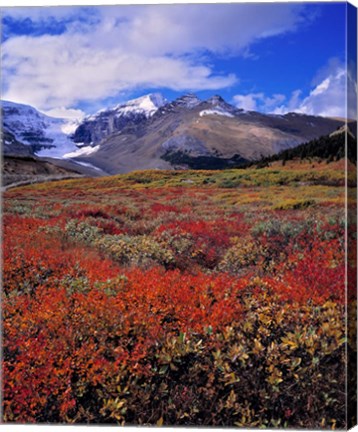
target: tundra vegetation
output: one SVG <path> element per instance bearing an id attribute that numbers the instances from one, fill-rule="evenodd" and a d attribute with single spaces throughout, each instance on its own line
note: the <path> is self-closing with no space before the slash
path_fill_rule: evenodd
<path id="1" fill-rule="evenodd" d="M 345 209 L 344 164 L 343 160 L 329 164 L 299 161 L 259 169 L 212 171 L 147 171 L 94 179 L 74 179 L 14 188 L 4 193 L 3 214 L 3 421 L 10 422 L 110 423 L 140 425 L 196 425 L 254 427 L 343 428 L 347 425 L 346 408 L 345 256 Z M 354 256 L 348 272 L 356 272 Z M 356 238 L 350 239 L 354 251 Z"/>

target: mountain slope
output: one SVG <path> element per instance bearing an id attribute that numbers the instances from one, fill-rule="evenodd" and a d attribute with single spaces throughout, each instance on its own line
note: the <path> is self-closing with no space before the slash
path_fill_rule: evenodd
<path id="1" fill-rule="evenodd" d="M 10 185 L 17 185 L 47 181 L 81 177 L 83 175 L 75 170 L 68 168 L 60 167 L 50 162 L 31 156 L 4 156 L 2 167 L 2 186 L 6 187 Z"/>
<path id="2" fill-rule="evenodd" d="M 357 126 L 357 122 L 351 122 L 339 128 L 339 129 L 328 135 L 317 138 L 293 148 L 285 150 L 269 157 L 264 158 L 258 162 L 253 164 L 261 167 L 265 167 L 272 162 L 281 161 L 284 163 L 290 160 L 301 159 L 299 160 L 317 158 L 321 160 L 325 160 L 328 162 L 337 161 L 345 157 L 346 152 L 345 147 L 347 142 L 347 153 L 348 158 L 353 164 L 357 164 L 357 139 L 355 135 Z"/>
<path id="3" fill-rule="evenodd" d="M 217 95 L 203 101 L 193 94 L 186 94 L 169 103 L 159 94 L 149 94 L 86 117 L 79 125 L 69 124 L 66 120 L 47 116 L 32 107 L 4 101 L 3 106 L 4 154 L 32 155 L 65 159 L 80 166 L 99 172 L 112 174 L 142 169 L 203 168 L 218 169 L 235 166 L 275 154 L 321 136 L 330 134 L 344 124 L 341 120 L 291 113 L 284 115 L 267 115 L 252 111 L 248 112 L 230 105 Z"/>
<path id="4" fill-rule="evenodd" d="M 2 130 L 2 147 L 3 155 L 14 156 L 29 156 L 34 154 L 34 149 L 29 145 L 23 144 L 16 139 L 13 133 L 9 132 L 10 131 Z"/>
<path id="5" fill-rule="evenodd" d="M 116 118 L 111 109 L 109 113 L 103 112 L 98 117 L 91 120 L 91 130 L 106 130 L 103 134 L 93 141 L 96 135 L 91 133 L 91 145 L 94 150 L 87 154 L 79 155 L 78 160 L 90 162 L 110 173 L 128 172 L 133 170 L 155 168 L 159 169 L 197 167 L 205 167 L 205 161 L 211 166 L 216 164 L 220 167 L 234 166 L 244 161 L 256 160 L 296 146 L 311 139 L 330 133 L 342 125 L 342 121 L 292 113 L 282 116 L 266 115 L 255 112 L 245 112 L 227 103 L 219 96 L 215 96 L 205 101 L 201 101 L 194 95 L 189 94 L 181 97 L 172 102 L 158 107 L 155 113 L 140 120 L 127 121 L 112 129 L 112 133 L 108 133 L 108 123 L 103 123 L 103 118 Z M 79 127 L 84 135 L 86 128 L 84 124 Z"/>
<path id="6" fill-rule="evenodd" d="M 77 125 L 65 119 L 50 117 L 40 112 L 31 106 L 7 101 L 2 101 L 3 132 L 8 134 L 8 141 L 6 144 L 6 135 L 4 141 L 9 152 L 25 155 L 29 153 L 41 156 L 61 157 L 65 153 L 76 150 L 76 146 L 69 135 L 75 129 Z M 11 135 L 17 143 L 22 145 L 15 148 L 15 141 L 11 142 Z M 28 150 L 20 146 L 28 146 Z"/>
<path id="7" fill-rule="evenodd" d="M 134 126 L 139 123 L 149 118 L 161 107 L 167 102 L 161 95 L 156 93 L 147 95 L 127 102 L 108 109 L 101 110 L 97 113 L 86 117 L 79 127 L 75 131 L 73 135 L 73 140 L 80 146 L 85 146 L 92 145 L 101 141 L 108 136 L 119 131 L 130 124 Z"/>

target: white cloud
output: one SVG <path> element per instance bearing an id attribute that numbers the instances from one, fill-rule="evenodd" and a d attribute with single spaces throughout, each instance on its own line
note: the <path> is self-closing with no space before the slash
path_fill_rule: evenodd
<path id="1" fill-rule="evenodd" d="M 189 4 L 184 6 L 178 5 L 147 6 L 139 9 L 129 9 L 126 21 L 116 27 L 124 38 L 130 49 L 140 50 L 148 54 L 154 55 L 171 53 L 177 55 L 185 53 L 190 53 L 196 50 L 208 50 L 212 52 L 226 54 L 240 53 L 246 51 L 248 46 L 257 40 L 294 30 L 301 23 L 306 19 L 302 5 L 278 4 L 260 4 L 259 14 L 257 4 L 221 4 L 201 5 Z M 119 8 L 116 12 L 112 9 L 107 12 L 111 15 L 121 13 Z M 102 9 L 102 13 L 106 13 L 107 9 Z"/>
<path id="2" fill-rule="evenodd" d="M 358 97 L 357 76 L 357 63 L 353 61 L 348 63 L 347 72 L 347 88 L 348 98 L 347 102 L 348 112 L 348 118 L 353 119 L 357 119 L 357 107 L 358 109 L 357 102 Z"/>
<path id="3" fill-rule="evenodd" d="M 339 116 L 346 117 L 346 75 L 344 71 L 341 71 L 336 75 L 331 76 L 325 80 L 312 90 L 308 96 L 304 98 L 295 111 L 307 114 L 312 114 L 324 116 Z"/>
<path id="4" fill-rule="evenodd" d="M 207 50 L 214 52 L 229 53 L 247 51 L 247 47 L 258 39 L 265 38 L 295 30 L 298 26 L 312 20 L 312 12 L 306 15 L 304 6 L 297 4 L 260 4 L 259 11 L 257 4 L 229 4 L 146 5 L 134 6 L 60 7 L 4 8 L 4 15 L 17 19 L 30 18 L 33 23 L 44 25 L 50 20 L 66 25 L 68 30 L 75 33 L 86 30 L 95 37 L 90 41 L 91 45 L 103 45 L 107 47 L 117 45 L 119 41 L 130 51 L 141 52 L 150 55 L 172 54 L 180 55 L 198 50 Z"/>
<path id="5" fill-rule="evenodd" d="M 22 37 L 11 39 L 5 44 L 3 50 L 4 54 L 3 63 L 4 72 L 7 76 L 8 85 L 4 95 L 4 99 L 27 103 L 46 110 L 60 106 L 68 107 L 82 100 L 90 101 L 111 96 L 119 92 L 139 87 L 166 87 L 178 90 L 191 89 L 195 90 L 204 89 L 219 89 L 232 85 L 236 80 L 235 75 L 228 75 L 224 76 L 214 75 L 209 67 L 202 65 L 195 65 L 188 59 L 163 56 L 151 57 L 128 53 L 120 48 L 112 48 L 108 50 L 88 46 L 85 36 L 64 34 L 60 36 L 45 36 L 36 38 Z M 16 68 L 16 73 L 10 76 L 10 70 Z"/>
<path id="6" fill-rule="evenodd" d="M 312 96 L 316 96 L 323 93 L 327 91 L 330 85 L 331 80 L 330 77 L 324 80 L 317 86 L 312 90 L 311 94 Z"/>
<path id="7" fill-rule="evenodd" d="M 249 111 L 254 111 L 269 112 L 279 104 L 285 100 L 285 96 L 281 94 L 275 94 L 270 97 L 264 95 L 264 93 L 251 93 L 245 95 L 241 94 L 233 96 L 233 103 L 239 108 Z"/>
<path id="8" fill-rule="evenodd" d="M 257 101 L 263 97 L 263 93 L 253 93 L 245 95 L 240 94 L 233 97 L 234 104 L 239 108 L 249 111 L 257 111 L 258 109 Z"/>
<path id="9" fill-rule="evenodd" d="M 207 52 L 219 55 L 247 54 L 250 46 L 259 39 L 295 30 L 300 23 L 304 22 L 304 7 L 296 4 L 261 4 L 259 15 L 255 4 L 229 4 L 189 5 L 166 5 L 83 8 L 36 8 L 4 10 L 18 20 L 28 16 L 37 24 L 45 24 L 48 18 L 66 22 L 66 31 L 60 35 L 24 36 L 11 37 L 3 43 L 2 52 L 3 86 L 3 97 L 15 101 L 30 104 L 42 110 L 68 108 L 80 102 L 94 101 L 135 89 L 154 87 L 164 87 L 176 90 L 218 90 L 232 85 L 238 80 L 234 73 L 223 75 L 215 72 Z"/>
<path id="10" fill-rule="evenodd" d="M 347 113 L 347 74 L 344 66 L 336 61 L 331 61 L 328 66 L 318 73 L 317 78 L 313 81 L 315 84 L 313 88 L 306 97 L 302 97 L 300 91 L 296 90 L 292 95 L 287 105 L 278 106 L 274 111 L 276 113 L 284 113 L 289 111 L 293 111 L 306 114 L 330 117 L 346 117 Z M 322 72 L 326 74 L 324 77 Z"/>
<path id="11" fill-rule="evenodd" d="M 44 23 L 50 19 L 62 20 L 73 19 L 78 19 L 81 12 L 81 7 L 71 7 L 67 6 L 59 7 L 27 7 L 23 6 L 21 7 L 5 7 L 2 9 L 3 13 L 3 16 L 10 17 L 13 19 L 24 20 L 30 18 L 34 22 L 40 23 L 40 22 Z"/>
<path id="12" fill-rule="evenodd" d="M 64 107 L 61 107 L 57 108 L 51 109 L 47 111 L 41 111 L 45 114 L 52 117 L 61 118 L 69 120 L 79 120 L 83 119 L 86 114 L 82 110 L 78 109 L 72 109 L 70 108 L 68 109 Z"/>
<path id="13" fill-rule="evenodd" d="M 270 97 L 262 93 L 252 93 L 244 95 L 238 95 L 234 96 L 233 100 L 236 106 L 245 109 L 277 114 L 284 114 L 288 112 L 293 112 L 330 117 L 347 117 L 347 103 L 348 101 L 348 118 L 356 118 L 357 82 L 352 78 L 355 74 L 347 74 L 344 65 L 335 60 L 331 60 L 326 67 L 320 70 L 315 78 L 312 82 L 313 86 L 308 95 L 304 97 L 301 90 L 294 90 L 288 100 L 283 94 L 276 94 Z M 347 101 L 347 87 L 349 89 Z"/>
<path id="14" fill-rule="evenodd" d="M 275 94 L 271 97 L 268 97 L 266 96 L 262 98 L 262 101 L 264 108 L 265 111 L 269 111 L 271 110 L 279 104 L 283 103 L 286 98 L 285 95 L 281 94 Z"/>

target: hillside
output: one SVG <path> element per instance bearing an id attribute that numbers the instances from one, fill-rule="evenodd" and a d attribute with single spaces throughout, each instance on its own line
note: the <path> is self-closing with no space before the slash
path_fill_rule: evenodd
<path id="1" fill-rule="evenodd" d="M 38 159 L 38 158 L 31 156 L 10 156 L 6 155 L 3 157 L 2 170 L 2 186 L 6 187 L 10 185 L 14 185 L 27 184 L 69 178 L 75 178 L 83 176 L 79 172 L 69 168 L 61 167 L 47 161 Z"/>
<path id="2" fill-rule="evenodd" d="M 262 159 L 255 164 L 262 167 L 267 166 L 272 162 L 279 161 L 283 163 L 290 160 L 299 159 L 301 160 L 314 158 L 324 160 L 328 163 L 342 159 L 345 155 L 345 150 L 346 138 L 347 140 L 347 144 L 348 158 L 353 164 L 357 164 L 357 140 L 349 128 L 344 127 L 330 134 L 297 146 L 293 148 L 282 151 L 276 154 Z M 350 127 L 354 130 L 356 130 L 356 123 L 353 123 Z M 250 166 L 253 164 L 248 164 L 246 165 Z"/>

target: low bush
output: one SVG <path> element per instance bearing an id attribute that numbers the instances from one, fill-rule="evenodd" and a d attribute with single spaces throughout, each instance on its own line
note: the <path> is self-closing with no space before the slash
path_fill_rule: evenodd
<path id="1" fill-rule="evenodd" d="M 3 240 L 3 421 L 12 422 L 111 424 L 301 428 L 346 428 L 346 353 L 354 352 L 354 344 L 347 345 L 345 319 L 345 221 L 343 188 L 312 185 L 321 178 L 344 179 L 344 173 L 325 167 L 317 171 L 281 167 L 273 171 L 266 169 L 173 172 L 156 170 L 106 178 L 76 180 L 11 189 L 4 194 Z M 357 256 L 353 252 L 348 262 L 348 277 L 354 282 Z M 356 236 L 353 228 L 348 237 L 351 252 L 356 250 Z M 355 286 L 352 282 L 347 293 L 354 304 Z M 275 203 L 284 203 L 284 208 L 273 210 Z M 274 185 L 270 190 L 261 185 Z"/>

